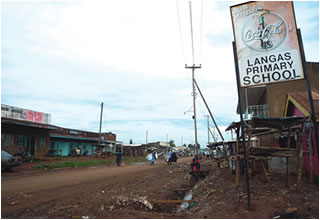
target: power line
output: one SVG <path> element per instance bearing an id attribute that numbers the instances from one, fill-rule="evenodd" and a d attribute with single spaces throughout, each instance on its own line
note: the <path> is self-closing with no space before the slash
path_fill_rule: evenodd
<path id="1" fill-rule="evenodd" d="M 182 51 L 185 64 L 186 62 L 186 56 L 184 46 L 183 37 L 181 23 L 180 14 L 179 12 L 178 1 L 176 0 L 176 6 L 177 10 L 178 22 L 180 35 L 180 39 L 182 48 Z"/>
<path id="2" fill-rule="evenodd" d="M 177 97 L 173 99 L 158 103 L 151 105 L 144 106 L 140 107 L 132 108 L 127 108 L 130 110 L 143 110 L 147 109 L 152 108 L 163 105 L 168 105 L 177 103 L 184 100 L 185 99 L 190 95 L 188 94 L 184 95 L 179 97 Z"/>
<path id="3" fill-rule="evenodd" d="M 189 1 L 190 16 L 190 20 L 191 32 L 191 36 L 192 50 L 192 56 L 193 64 L 195 64 L 194 59 L 194 48 L 193 35 L 193 31 L 192 16 L 192 10 L 191 1 Z"/>
<path id="4" fill-rule="evenodd" d="M 199 54 L 200 58 L 200 64 L 202 61 L 202 34 L 203 20 L 203 0 L 201 2 L 201 17 L 200 32 L 200 56 Z"/>

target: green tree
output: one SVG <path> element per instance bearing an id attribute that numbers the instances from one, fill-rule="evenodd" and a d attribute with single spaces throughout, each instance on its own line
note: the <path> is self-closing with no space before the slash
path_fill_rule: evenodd
<path id="1" fill-rule="evenodd" d="M 129 141 L 129 144 L 133 144 L 133 140 L 131 138 Z"/>
<path id="2" fill-rule="evenodd" d="M 194 145 L 190 144 L 189 143 L 188 148 L 193 149 L 194 147 Z"/>
<path id="3" fill-rule="evenodd" d="M 174 142 L 174 140 L 170 140 L 169 143 L 169 144 L 171 147 L 175 147 L 176 146 Z"/>

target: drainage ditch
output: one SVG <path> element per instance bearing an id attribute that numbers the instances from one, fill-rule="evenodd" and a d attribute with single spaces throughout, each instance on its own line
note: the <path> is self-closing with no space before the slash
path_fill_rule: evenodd
<path id="1" fill-rule="evenodd" d="M 202 172 L 193 173 L 195 172 L 190 172 L 190 179 L 189 184 L 187 187 L 186 185 L 181 187 L 181 189 L 176 189 L 172 190 L 172 191 L 166 200 L 157 200 L 151 201 L 155 204 L 154 205 L 153 211 L 171 213 L 180 213 L 196 205 L 196 201 L 193 198 L 194 191 L 198 188 L 199 183 L 200 183 L 205 179 L 209 172 L 210 171 L 200 171 Z"/>

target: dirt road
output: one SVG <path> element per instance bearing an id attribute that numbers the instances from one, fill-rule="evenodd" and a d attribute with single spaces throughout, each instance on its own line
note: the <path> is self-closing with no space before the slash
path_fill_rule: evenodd
<path id="1" fill-rule="evenodd" d="M 295 210 L 290 218 L 319 218 L 319 190 L 318 185 L 309 183 L 308 179 L 304 179 L 301 192 L 296 192 L 296 175 L 290 175 L 289 187 L 285 183 L 285 175 L 272 173 L 270 183 L 266 183 L 265 176 L 258 173 L 250 177 L 251 201 L 252 210 L 247 211 L 247 198 L 245 176 L 240 176 L 240 186 L 234 186 L 235 177 L 227 167 L 219 168 L 213 160 L 206 158 L 201 159 L 201 170 L 210 172 L 204 179 L 195 180 L 189 173 L 191 158 L 179 158 L 178 163 L 174 163 L 170 166 L 166 165 L 163 160 L 159 160 L 154 167 L 147 164 L 126 165 L 122 167 L 105 167 L 105 166 L 41 172 L 18 172 L 2 174 L 2 203 L 1 218 L 31 218 L 35 219 L 70 218 L 98 218 L 107 219 L 115 218 L 119 219 L 146 218 L 166 219 L 181 218 L 238 219 L 275 218 L 285 218 L 287 210 Z M 193 195 L 192 200 L 184 211 L 180 211 L 181 204 L 174 201 L 180 201 L 191 191 Z"/>
<path id="2" fill-rule="evenodd" d="M 74 199 L 80 202 L 88 195 L 78 197 L 85 192 L 87 195 L 100 191 L 104 188 L 108 188 L 125 183 L 130 183 L 134 187 L 135 180 L 142 179 L 153 173 L 161 172 L 163 169 L 169 167 L 162 161 L 158 161 L 154 166 L 150 166 L 149 163 L 138 163 L 134 165 L 128 165 L 120 167 L 94 167 L 78 169 L 65 170 L 43 173 L 39 175 L 34 174 L 30 176 L 8 176 L 2 177 L 1 200 L 2 198 L 2 218 L 21 217 L 16 215 L 23 210 L 31 210 L 36 211 L 38 217 L 50 217 L 46 213 L 38 212 L 42 205 L 54 201 L 60 201 L 61 205 L 66 199 Z M 178 164 L 184 164 L 192 159 L 189 158 L 181 158 L 174 166 Z M 32 216 L 23 216 L 27 218 Z M 71 201 L 72 205 L 75 201 Z"/>

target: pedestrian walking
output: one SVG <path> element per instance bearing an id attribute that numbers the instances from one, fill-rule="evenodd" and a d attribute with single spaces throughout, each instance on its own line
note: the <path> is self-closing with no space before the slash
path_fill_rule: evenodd
<path id="1" fill-rule="evenodd" d="M 79 148 L 75 148 L 76 152 L 76 156 L 77 158 L 81 156 L 80 151 L 80 146 Z"/>
<path id="2" fill-rule="evenodd" d="M 167 161 L 167 165 L 171 165 L 172 159 L 172 153 L 169 149 Z"/>
<path id="3" fill-rule="evenodd" d="M 150 162 L 150 165 L 154 165 L 154 162 L 155 158 L 152 152 L 149 152 L 147 156 L 146 155 L 146 159 Z"/>
<path id="4" fill-rule="evenodd" d="M 116 163 L 119 168 L 121 164 L 121 162 L 122 155 L 121 151 L 117 153 L 116 158 Z"/>

